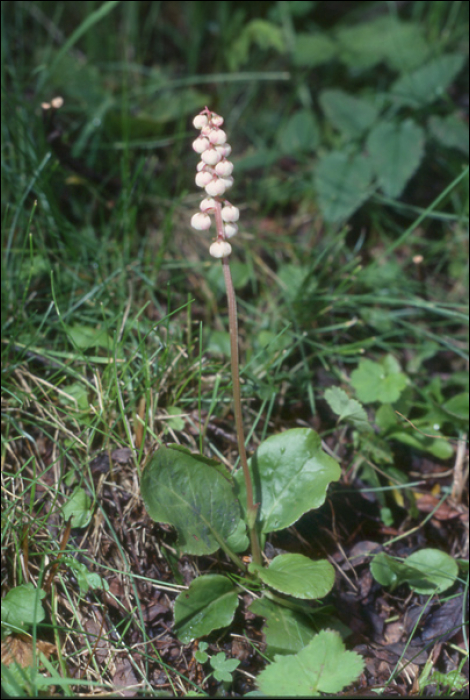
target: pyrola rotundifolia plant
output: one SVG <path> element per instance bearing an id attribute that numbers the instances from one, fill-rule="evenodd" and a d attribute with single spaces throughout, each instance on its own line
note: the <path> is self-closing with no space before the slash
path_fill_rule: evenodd
<path id="1" fill-rule="evenodd" d="M 191 226 L 198 230 L 207 231 L 215 218 L 216 236 L 209 249 L 212 256 L 221 260 L 227 294 L 234 412 L 241 469 L 232 472 L 216 460 L 191 452 L 181 445 L 160 446 L 147 463 L 141 477 L 141 490 L 147 511 L 155 521 L 171 524 L 177 532 L 178 552 L 199 556 L 210 555 L 221 549 L 244 575 L 240 586 L 225 575 L 212 572 L 199 576 L 176 599 L 174 609 L 174 631 L 185 645 L 232 622 L 242 594 L 251 588 L 258 592 L 250 606 L 250 612 L 268 618 L 271 636 L 278 646 L 268 650 L 272 656 L 282 647 L 284 653 L 293 655 L 291 666 L 283 668 L 284 656 L 263 671 L 257 682 L 262 692 L 271 698 L 279 685 L 282 695 L 311 695 L 312 691 L 336 692 L 360 673 L 362 662 L 345 649 L 336 631 L 319 632 L 310 607 L 303 616 L 303 606 L 292 603 L 292 597 L 305 601 L 324 597 L 334 585 L 334 569 L 327 560 L 313 561 L 300 553 L 279 554 L 270 561 L 262 555 L 261 545 L 272 532 L 290 527 L 306 512 L 323 504 L 329 483 L 338 479 L 341 472 L 338 463 L 322 450 L 320 436 L 311 428 L 295 428 L 270 437 L 260 444 L 249 462 L 246 455 L 242 416 L 239 373 L 237 308 L 229 263 L 232 247 L 228 241 L 237 233 L 239 210 L 228 201 L 226 194 L 233 184 L 230 146 L 222 126 L 223 118 L 206 108 L 192 121 L 199 134 L 192 147 L 200 156 L 195 183 L 205 191 L 198 213 L 192 215 Z M 332 683 L 330 668 L 342 668 L 342 674 Z M 251 548 L 251 556 L 240 558 L 240 554 Z M 326 625 L 324 616 L 319 626 Z"/>

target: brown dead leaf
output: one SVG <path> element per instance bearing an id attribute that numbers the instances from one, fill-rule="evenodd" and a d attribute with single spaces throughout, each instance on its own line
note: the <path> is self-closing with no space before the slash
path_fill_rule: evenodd
<path id="1" fill-rule="evenodd" d="M 446 521 L 460 517 L 462 514 L 462 510 L 458 505 L 454 506 L 444 501 L 433 514 L 433 518 L 442 521 Z M 416 505 L 419 511 L 426 513 L 430 513 L 436 508 L 439 503 L 440 499 L 431 494 L 416 494 Z"/>
<path id="2" fill-rule="evenodd" d="M 15 661 L 23 668 L 30 667 L 33 662 L 33 638 L 25 634 L 8 635 L 1 643 L 1 660 L 6 666 Z M 56 652 L 56 645 L 40 640 L 36 640 L 36 646 L 37 652 L 42 652 L 48 660 L 52 653 Z"/>

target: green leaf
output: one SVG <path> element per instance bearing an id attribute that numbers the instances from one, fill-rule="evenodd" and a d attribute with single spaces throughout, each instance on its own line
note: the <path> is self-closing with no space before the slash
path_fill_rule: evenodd
<path id="1" fill-rule="evenodd" d="M 326 390 L 324 396 L 330 407 L 338 416 L 338 421 L 345 420 L 351 423 L 361 432 L 368 432 L 373 431 L 366 412 L 359 402 L 350 398 L 340 387 L 333 387 Z"/>
<path id="2" fill-rule="evenodd" d="M 321 106 L 326 116 L 336 128 L 344 134 L 347 139 L 355 139 L 360 137 L 366 130 L 370 129 L 377 118 L 379 113 L 379 108 L 369 100 L 351 95 L 343 90 L 335 89 L 321 91 L 319 98 Z"/>
<path id="3" fill-rule="evenodd" d="M 384 553 L 380 553 L 373 558 L 370 568 L 373 576 L 381 585 L 395 587 L 407 582 L 411 589 L 422 594 L 440 593 L 446 590 L 453 584 L 458 573 L 458 566 L 454 559 L 447 554 L 436 549 L 427 548 L 418 551 L 408 557 L 402 562 Z"/>
<path id="4" fill-rule="evenodd" d="M 254 501 L 259 504 L 258 519 L 262 532 L 266 533 L 288 527 L 298 520 L 304 513 L 323 504 L 326 496 L 326 490 L 330 482 L 340 479 L 341 471 L 337 462 L 322 450 L 320 437 L 315 431 L 305 428 L 296 428 L 268 438 L 261 444 L 249 463 L 254 485 Z M 235 480 L 242 509 L 246 507 L 246 492 L 242 471 L 239 469 L 235 476 Z"/>
<path id="5" fill-rule="evenodd" d="M 428 121 L 428 128 L 433 137 L 442 145 L 448 148 L 454 148 L 459 150 L 468 156 L 469 152 L 469 135 L 468 126 L 458 112 L 442 117 L 433 114 Z"/>
<path id="6" fill-rule="evenodd" d="M 334 151 L 320 157 L 315 168 L 314 182 L 320 208 L 324 217 L 328 222 L 335 223 L 348 218 L 372 193 L 372 169 L 370 161 L 367 157 L 359 153 L 351 154 L 341 151 Z"/>
<path id="7" fill-rule="evenodd" d="M 330 62 L 337 52 L 337 45 L 327 36 L 323 33 L 297 33 L 292 57 L 293 63 L 296 66 L 311 68 L 318 65 Z"/>
<path id="8" fill-rule="evenodd" d="M 468 423 L 469 417 L 469 392 L 463 392 L 456 395 L 444 403 L 442 408 L 453 416 Z"/>
<path id="9" fill-rule="evenodd" d="M 302 599 L 314 599 L 324 597 L 333 587 L 335 578 L 334 569 L 330 563 L 326 560 L 313 561 L 300 554 L 285 554 L 275 557 L 270 563 L 269 568 L 265 568 L 251 564 L 249 570 L 257 573 L 258 577 L 266 584 L 278 591 Z"/>
<path id="10" fill-rule="evenodd" d="M 41 622 L 45 619 L 45 611 L 40 601 L 44 598 L 46 594 L 42 589 L 36 589 L 32 583 L 26 583 L 10 589 L 1 602 L 1 612 L 2 622 L 20 628 L 28 627 Z"/>
<path id="11" fill-rule="evenodd" d="M 297 153 L 308 153 L 315 150 L 319 144 L 320 134 L 318 125 L 314 115 L 310 109 L 303 109 L 298 111 L 290 117 L 284 128 L 279 131 L 278 138 L 279 145 L 283 153 L 290 155 L 294 155 Z"/>
<path id="12" fill-rule="evenodd" d="M 253 19 L 246 24 L 230 47 L 227 53 L 230 70 L 237 70 L 248 61 L 251 46 L 255 45 L 262 50 L 273 49 L 280 53 L 284 53 L 286 48 L 282 29 L 274 23 L 261 19 Z"/>
<path id="13" fill-rule="evenodd" d="M 106 329 L 101 329 L 81 324 L 75 324 L 72 326 L 67 326 L 66 331 L 69 338 L 76 347 L 82 350 L 87 350 L 91 348 L 100 347 L 109 350 L 112 346 L 112 339 Z"/>
<path id="14" fill-rule="evenodd" d="M 383 403 L 392 403 L 398 400 L 408 381 L 406 375 L 399 371 L 399 366 L 391 355 L 387 355 L 379 364 L 368 359 L 361 359 L 358 368 L 351 373 L 351 382 L 357 393 L 359 400 L 365 403 L 370 403 L 376 401 Z"/>
<path id="15" fill-rule="evenodd" d="M 72 517 L 72 528 L 82 528 L 88 525 L 92 516 L 92 500 L 83 488 L 76 487 L 71 496 L 64 505 L 62 509 L 64 518 L 67 522 Z"/>
<path id="16" fill-rule="evenodd" d="M 141 483 L 141 490 L 146 508 L 151 518 L 159 522 L 169 523 L 177 529 L 180 550 L 190 554 L 200 555 L 213 553 L 217 550 L 221 539 L 225 541 L 237 528 L 240 520 L 240 509 L 234 494 L 232 478 L 221 465 L 216 462 L 174 447 L 169 448 L 161 446 L 143 471 Z"/>
<path id="17" fill-rule="evenodd" d="M 466 59 L 462 53 L 455 53 L 440 56 L 414 71 L 401 76 L 391 87 L 391 94 L 396 104 L 418 108 L 422 107 L 444 97 L 445 92 L 462 68 Z"/>
<path id="18" fill-rule="evenodd" d="M 83 596 L 87 594 L 89 589 L 101 589 L 107 591 L 109 586 L 106 580 L 101 578 L 96 572 L 90 571 L 88 566 L 77 561 L 74 557 L 62 557 L 61 563 L 69 568 L 73 573 L 76 579 L 80 589 L 80 594 Z"/>
<path id="19" fill-rule="evenodd" d="M 215 679 L 221 682 L 227 682 L 229 683 L 233 681 L 232 675 L 233 671 L 239 666 L 240 662 L 238 659 L 227 659 L 223 651 L 221 652 L 211 658 L 210 662 L 211 666 L 214 670 L 214 675 Z"/>
<path id="20" fill-rule="evenodd" d="M 267 652 L 270 659 L 276 654 L 288 654 L 295 653 L 304 648 L 317 633 L 317 629 L 306 615 L 264 598 L 254 600 L 249 608 L 252 613 L 266 618 L 266 623 L 263 630 L 265 634 L 265 640 L 268 647 Z"/>
<path id="21" fill-rule="evenodd" d="M 338 693 L 360 675 L 364 666 L 362 658 L 354 652 L 346 651 L 340 636 L 337 632 L 329 631 L 322 631 L 313 638 L 305 648 L 295 655 L 281 656 L 276 656 L 275 661 L 260 673 L 257 679 L 257 684 L 262 692 L 269 697 L 296 697 L 300 696 L 313 697 L 318 696 L 320 692 L 329 693 Z"/>
<path id="22" fill-rule="evenodd" d="M 422 64 L 427 59 L 429 52 L 422 27 L 417 23 L 399 21 L 395 16 L 383 16 L 368 22 L 357 23 L 350 26 L 342 27 L 336 34 L 340 47 L 340 57 L 350 68 L 356 74 L 360 71 L 374 67 L 379 62 L 386 62 L 393 70 L 401 70 L 410 69 Z"/>
<path id="23" fill-rule="evenodd" d="M 227 626 L 232 622 L 238 603 L 237 591 L 230 581 L 222 575 L 204 575 L 194 580 L 186 591 L 179 594 L 175 602 L 174 610 L 175 632 L 183 644 L 187 644 L 197 638 L 208 634 L 215 629 Z"/>
<path id="24" fill-rule="evenodd" d="M 367 147 L 377 179 L 384 193 L 389 197 L 393 198 L 399 196 L 410 178 L 419 166 L 424 154 L 424 131 L 410 119 L 397 123 L 387 122 L 381 122 L 371 131 L 367 139 Z"/>

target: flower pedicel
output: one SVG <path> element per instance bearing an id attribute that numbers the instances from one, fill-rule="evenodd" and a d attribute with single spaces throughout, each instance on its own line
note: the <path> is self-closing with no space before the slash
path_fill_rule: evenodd
<path id="1" fill-rule="evenodd" d="M 232 249 L 228 239 L 234 236 L 238 230 L 237 222 L 239 218 L 239 209 L 222 197 L 233 184 L 233 163 L 227 159 L 231 152 L 231 148 L 226 139 L 226 133 L 220 128 L 223 123 L 223 118 L 206 108 L 194 118 L 193 123 L 196 129 L 200 130 L 200 134 L 192 144 L 193 150 L 200 155 L 201 159 L 197 166 L 196 185 L 204 189 L 207 195 L 200 204 L 200 211 L 191 217 L 191 226 L 197 230 L 208 230 L 211 225 L 210 213 L 215 216 L 217 232 L 217 238 L 211 245 L 209 251 L 212 256 L 218 258 L 224 258 L 230 255 Z"/>

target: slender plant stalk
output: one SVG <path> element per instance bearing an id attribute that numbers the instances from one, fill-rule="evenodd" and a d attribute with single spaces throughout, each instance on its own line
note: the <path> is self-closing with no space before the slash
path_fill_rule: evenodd
<path id="1" fill-rule="evenodd" d="M 245 481 L 247 505 L 247 520 L 252 550 L 253 559 L 256 564 L 261 565 L 261 554 L 258 536 L 255 525 L 258 506 L 254 502 L 252 481 L 247 461 L 242 415 L 239 369 L 238 334 L 238 323 L 236 299 L 230 269 L 228 257 L 223 257 L 222 264 L 227 296 L 230 336 L 231 358 L 231 366 L 235 421 L 239 454 Z M 223 230 L 223 223 L 221 213 L 221 204 L 217 201 L 215 211 L 215 219 L 218 232 Z"/>

